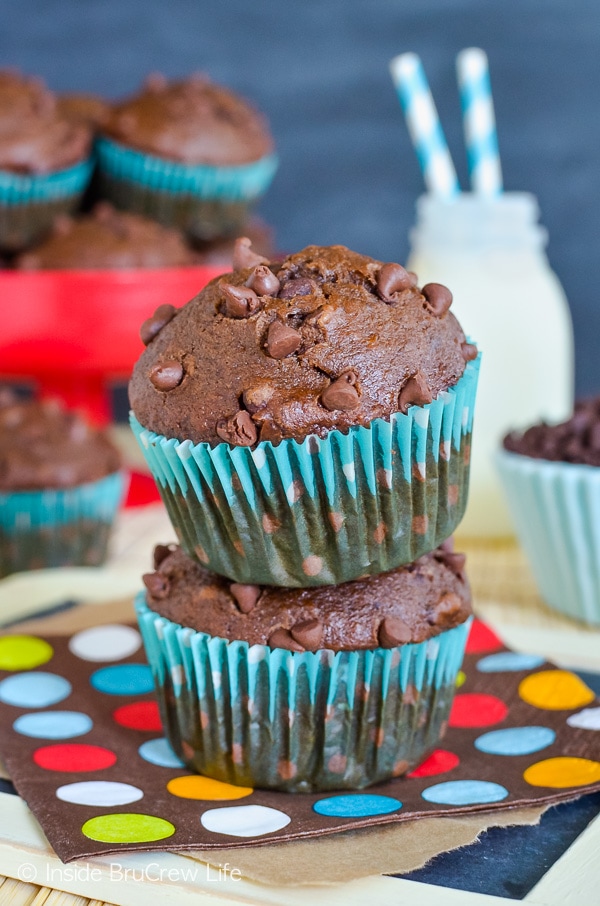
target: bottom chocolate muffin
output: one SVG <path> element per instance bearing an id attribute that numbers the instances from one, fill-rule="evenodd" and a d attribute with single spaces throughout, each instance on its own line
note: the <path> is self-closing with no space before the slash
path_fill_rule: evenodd
<path id="1" fill-rule="evenodd" d="M 156 547 L 154 572 L 143 576 L 147 591 L 136 600 L 138 619 L 154 677 L 165 731 L 179 757 L 193 770 L 229 783 L 297 792 L 361 788 L 410 771 L 437 744 L 445 731 L 466 641 L 471 610 L 463 556 L 440 549 L 401 569 L 334 587 L 292 589 L 239 585 L 205 570 L 177 547 Z"/>

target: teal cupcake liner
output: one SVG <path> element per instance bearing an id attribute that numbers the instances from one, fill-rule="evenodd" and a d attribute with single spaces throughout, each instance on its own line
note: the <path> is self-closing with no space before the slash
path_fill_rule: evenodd
<path id="1" fill-rule="evenodd" d="M 459 382 L 425 407 L 410 407 L 407 414 L 394 413 L 389 420 L 376 419 L 367 427 L 351 427 L 346 434 L 333 429 L 323 439 L 313 435 L 300 442 L 286 438 L 276 446 L 266 441 L 252 449 L 168 439 L 142 427 L 132 413 L 131 424 L 185 551 L 210 569 L 237 582 L 296 587 L 336 584 L 403 566 L 432 550 L 453 533 L 466 508 L 471 436 L 479 359 L 469 363 Z"/>
<path id="2" fill-rule="evenodd" d="M 299 653 L 215 637 L 179 625 L 148 609 L 143 592 L 136 600 L 137 617 L 154 679 L 164 730 L 178 756 L 192 770 L 235 785 L 300 792 L 361 788 L 408 772 L 438 743 L 446 728 L 471 620 L 427 641 L 394 648 L 335 652 L 328 650 Z"/>
<path id="3" fill-rule="evenodd" d="M 35 491 L 0 492 L 0 577 L 23 570 L 62 566 L 97 566 L 105 561 L 110 532 L 125 491 L 126 480 L 123 473 L 118 472 L 97 481 L 66 489 Z"/>
<path id="4" fill-rule="evenodd" d="M 233 166 L 189 165 L 163 159 L 125 147 L 107 138 L 100 138 L 97 143 L 100 192 L 117 206 L 158 220 L 165 225 L 179 227 L 195 238 L 207 240 L 239 231 L 247 221 L 252 205 L 264 194 L 271 182 L 278 166 L 277 155 L 271 154 L 249 164 Z"/>
<path id="5" fill-rule="evenodd" d="M 518 537 L 528 559 L 541 595 L 551 608 L 574 619 L 600 626 L 600 468 L 569 463 L 553 462 L 502 451 L 497 454 L 496 463 Z"/>
<path id="6" fill-rule="evenodd" d="M 91 158 L 66 169 L 48 174 L 16 174 L 6 171 L 0 171 L 0 246 L 9 251 L 17 251 L 30 245 L 50 230 L 54 219 L 59 214 L 72 212 L 78 205 L 91 179 L 94 163 Z"/>

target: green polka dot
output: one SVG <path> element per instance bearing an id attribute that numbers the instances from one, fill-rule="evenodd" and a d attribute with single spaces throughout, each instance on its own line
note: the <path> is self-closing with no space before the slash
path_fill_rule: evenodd
<path id="1" fill-rule="evenodd" d="M 461 669 L 458 673 L 456 680 L 456 687 L 459 688 L 463 685 L 466 680 L 466 674 Z"/>
<path id="2" fill-rule="evenodd" d="M 172 836 L 176 828 L 167 820 L 157 817 L 143 814 L 129 813 L 117 813 L 95 817 L 85 822 L 82 828 L 82 834 L 92 840 L 104 843 L 141 843 L 158 841 Z"/>
<path id="3" fill-rule="evenodd" d="M 12 671 L 29 670 L 47 663 L 53 656 L 53 648 L 44 640 L 30 635 L 15 635 L 0 637 L 0 669 Z"/>

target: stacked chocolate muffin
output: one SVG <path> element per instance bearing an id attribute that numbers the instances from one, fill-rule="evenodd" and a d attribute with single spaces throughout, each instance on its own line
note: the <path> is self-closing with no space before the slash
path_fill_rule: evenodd
<path id="1" fill-rule="evenodd" d="M 418 289 L 416 276 L 395 263 L 385 264 L 340 246 L 307 248 L 274 266 L 254 253 L 246 239 L 237 242 L 233 272 L 216 279 L 180 311 L 165 305 L 141 329 L 147 348 L 136 364 L 130 385 L 133 429 L 159 486 L 182 547 L 157 547 L 154 572 L 144 577 L 147 593 L 138 600 L 138 614 L 167 732 L 178 754 L 193 769 L 228 782 L 289 790 L 357 788 L 404 773 L 438 742 L 447 720 L 466 639 L 470 602 L 462 555 L 452 552 L 448 539 L 464 513 L 478 356 L 450 311 L 451 292 L 436 283 Z"/>

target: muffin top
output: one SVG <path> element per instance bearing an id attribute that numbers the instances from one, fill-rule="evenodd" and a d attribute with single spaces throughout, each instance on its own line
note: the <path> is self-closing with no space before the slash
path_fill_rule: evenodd
<path id="1" fill-rule="evenodd" d="M 299 589 L 237 584 L 206 570 L 175 545 L 157 545 L 154 554 L 155 571 L 143 576 L 149 608 L 174 622 L 217 637 L 297 651 L 322 649 L 344 650 L 388 648 L 411 642 L 421 642 L 464 622 L 471 613 L 471 595 L 464 571 L 465 556 L 444 547 L 424 556 L 405 567 L 335 586 Z"/>
<path id="2" fill-rule="evenodd" d="M 386 264 L 338 245 L 329 247 L 310 246 L 271 267 L 250 249 L 247 238 L 237 240 L 233 272 L 215 279 L 180 310 L 163 306 L 141 328 L 147 348 L 135 365 L 129 388 L 131 407 L 143 426 L 165 436 L 201 442 L 251 446 L 258 441 L 278 442 L 284 438 L 301 439 L 313 433 L 323 437 L 331 428 L 344 429 L 407 410 L 410 405 L 424 405 L 458 381 L 468 361 L 478 355 L 449 309 L 453 297 L 446 287 L 431 283 L 418 290 L 415 276 L 398 264 Z"/>
<path id="3" fill-rule="evenodd" d="M 590 399 L 576 402 L 573 415 L 567 420 L 559 424 L 549 424 L 542 422 L 533 426 L 522 432 L 513 431 L 504 438 L 503 445 L 507 451 L 538 459 L 596 466 L 600 466 L 600 396 Z"/>
<path id="4" fill-rule="evenodd" d="M 41 244 L 18 257 L 15 262 L 16 269 L 27 270 L 78 268 L 78 269 L 155 268 L 174 266 L 188 266 L 195 263 L 195 255 L 178 231 L 163 226 L 154 221 L 136 214 L 115 210 L 108 202 L 99 202 L 91 214 L 74 219 L 65 214 L 57 218 L 51 234 Z"/>
<path id="5" fill-rule="evenodd" d="M 0 73 L 0 169 L 20 174 L 44 174 L 69 167 L 88 157 L 91 143 L 91 131 L 88 125 L 65 117 L 58 108 L 56 97 L 40 79 L 23 76 L 17 72 L 2 69 Z"/>
<path id="6" fill-rule="evenodd" d="M 184 80 L 169 83 L 161 74 L 155 74 L 147 79 L 140 93 L 114 106 L 104 129 L 106 135 L 128 147 L 159 157 L 186 164 L 237 165 L 254 162 L 273 150 L 273 143 L 265 118 L 246 101 L 226 88 L 213 84 L 204 75 L 194 75 Z"/>
<path id="7" fill-rule="evenodd" d="M 117 471 L 121 465 L 121 458 L 117 449 L 104 433 L 92 428 L 76 413 L 64 410 L 56 401 L 43 401 L 20 400 L 7 388 L 0 388 L 0 489 L 5 492 L 67 488 L 97 480 Z"/>

